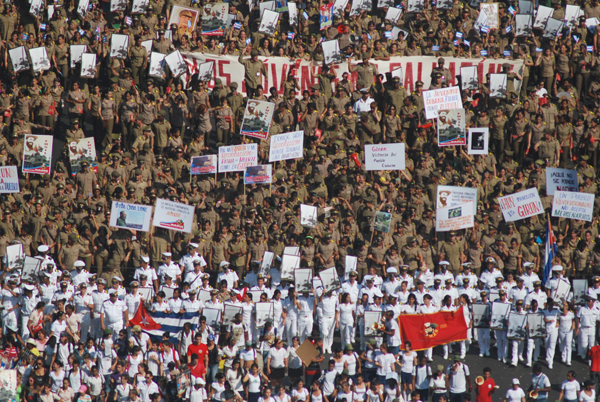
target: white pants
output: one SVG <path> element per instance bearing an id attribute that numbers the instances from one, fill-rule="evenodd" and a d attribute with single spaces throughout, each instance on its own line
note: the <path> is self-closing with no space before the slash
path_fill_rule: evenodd
<path id="1" fill-rule="evenodd" d="M 519 358 L 520 357 L 522 358 L 525 342 L 526 341 L 513 340 L 511 341 L 512 345 L 512 353 L 511 364 L 515 366 L 518 364 Z"/>
<path id="2" fill-rule="evenodd" d="M 274 326 L 276 330 L 277 337 L 284 339 L 283 336 L 285 331 L 285 327 L 283 323 L 283 321 L 280 316 L 278 320 L 277 318 L 274 322 Z"/>
<path id="3" fill-rule="evenodd" d="M 496 341 L 496 345 L 497 349 L 498 359 L 504 359 L 508 357 L 508 346 L 507 331 L 505 330 L 495 330 Z"/>
<path id="4" fill-rule="evenodd" d="M 340 323 L 340 327 L 341 345 L 343 349 L 348 344 L 352 344 L 353 342 L 354 328 L 354 323 L 344 324 Z"/>
<path id="5" fill-rule="evenodd" d="M 537 361 L 539 357 L 542 343 L 542 339 L 538 338 L 536 339 L 528 339 L 527 342 L 527 364 L 531 365 L 532 364 L 532 360 Z"/>
<path id="6" fill-rule="evenodd" d="M 303 343 L 305 339 L 311 336 L 314 321 L 311 315 L 307 317 L 299 317 L 298 322 L 298 334 L 301 345 Z"/>
<path id="7" fill-rule="evenodd" d="M 595 327 L 581 327 L 580 329 L 579 338 L 578 353 L 583 358 L 587 357 L 588 349 L 595 346 Z"/>
<path id="8" fill-rule="evenodd" d="M 558 339 L 559 347 L 561 354 L 561 361 L 564 363 L 571 363 L 572 348 L 573 330 L 567 332 L 563 332 L 559 331 L 558 334 Z"/>
<path id="9" fill-rule="evenodd" d="M 21 315 L 21 333 L 23 341 L 25 342 L 29 339 L 30 335 L 30 330 L 29 332 L 28 323 L 30 318 L 31 317 L 27 315 L 23 315 L 22 317 Z"/>
<path id="10" fill-rule="evenodd" d="M 489 353 L 490 349 L 490 329 L 488 328 L 477 328 L 477 337 L 479 345 L 480 351 L 480 353 L 485 354 Z"/>
<path id="11" fill-rule="evenodd" d="M 547 336 L 545 340 L 546 356 L 546 360 L 549 365 L 552 365 L 554 360 L 555 352 L 556 345 L 558 337 L 558 329 L 547 332 Z"/>
<path id="12" fill-rule="evenodd" d="M 292 339 L 294 336 L 298 336 L 298 320 L 296 316 L 292 316 L 292 317 L 288 315 L 286 318 L 285 327 L 287 340 L 289 345 L 292 345 Z"/>
<path id="13" fill-rule="evenodd" d="M 452 343 L 448 344 L 443 345 L 443 348 L 444 358 L 448 358 L 449 354 L 452 354 Z"/>
<path id="14" fill-rule="evenodd" d="M 86 342 L 89 335 L 90 328 L 92 321 L 92 320 L 89 313 L 83 315 L 81 324 L 80 329 L 80 338 L 84 343 Z"/>
<path id="15" fill-rule="evenodd" d="M 424 356 L 430 361 L 432 360 L 433 352 L 433 348 L 430 348 L 423 351 L 424 352 Z"/>
<path id="16" fill-rule="evenodd" d="M 323 344 L 324 350 L 330 350 L 333 344 L 335 325 L 335 316 L 322 316 L 319 320 L 319 328 L 321 336 L 323 340 Z M 310 337 L 310 334 L 306 335 Z"/>
<path id="17" fill-rule="evenodd" d="M 108 328 L 112 330 L 112 334 L 113 342 L 117 342 L 119 339 L 119 333 L 124 327 L 122 320 L 121 322 L 117 322 L 106 325 L 106 328 Z"/>

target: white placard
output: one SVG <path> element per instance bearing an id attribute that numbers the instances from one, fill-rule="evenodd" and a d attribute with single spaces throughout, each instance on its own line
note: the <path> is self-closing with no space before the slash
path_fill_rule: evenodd
<path id="1" fill-rule="evenodd" d="M 147 51 L 147 54 L 151 56 L 153 44 L 153 40 L 152 39 L 148 39 L 150 40 L 142 41 L 141 44 Z"/>
<path id="2" fill-rule="evenodd" d="M 534 9 L 533 2 L 529 0 L 519 0 L 518 4 L 519 6 L 519 14 L 524 14 L 531 15 L 532 17 Z"/>
<path id="3" fill-rule="evenodd" d="M 113 201 L 112 200 L 111 213 L 110 226 L 124 229 L 137 230 L 147 232 L 150 230 L 150 226 L 152 215 L 152 206 Z"/>
<path id="4" fill-rule="evenodd" d="M 337 39 L 326 41 L 321 43 L 326 65 L 333 64 L 340 64 L 342 61 L 342 56 L 340 50 L 339 43 Z"/>
<path id="5" fill-rule="evenodd" d="M 342 16 L 347 5 L 349 0 L 335 0 L 334 3 L 332 10 L 332 14 L 334 17 L 341 16 Z"/>
<path id="6" fill-rule="evenodd" d="M 174 78 L 176 78 L 188 71 L 187 65 L 178 49 L 176 51 L 166 55 L 164 60 L 169 67 Z"/>
<path id="7" fill-rule="evenodd" d="M 546 168 L 546 187 L 547 195 L 554 195 L 556 191 L 568 191 L 575 192 L 579 191 L 577 172 L 576 170 L 557 168 Z"/>
<path id="8" fill-rule="evenodd" d="M 464 90 L 470 89 L 471 90 L 477 90 L 479 87 L 479 83 L 477 70 L 477 66 L 466 66 L 460 68 L 461 80 L 461 88 Z"/>
<path id="9" fill-rule="evenodd" d="M 309 292 L 312 288 L 313 271 L 312 268 L 304 268 L 300 269 L 294 269 L 294 280 L 296 292 L 300 293 L 305 292 Z"/>
<path id="10" fill-rule="evenodd" d="M 84 53 L 81 57 L 81 77 L 91 78 L 95 78 L 96 72 L 96 59 L 97 55 L 93 53 Z"/>
<path id="11" fill-rule="evenodd" d="M 281 264 L 281 280 L 294 281 L 294 270 L 300 267 L 300 256 L 283 254 Z"/>
<path id="12" fill-rule="evenodd" d="M 270 271 L 271 266 L 274 260 L 275 255 L 273 252 L 269 251 L 265 251 L 263 255 L 263 259 L 262 259 L 260 271 L 263 275 L 267 275 Z"/>
<path id="13" fill-rule="evenodd" d="M 405 170 L 405 143 L 396 143 L 394 144 L 365 144 L 365 168 L 367 171 L 374 170 Z"/>
<path id="14" fill-rule="evenodd" d="M 468 155 L 487 155 L 489 151 L 489 127 L 481 128 L 469 128 L 468 135 Z"/>
<path id="15" fill-rule="evenodd" d="M 561 31 L 564 25 L 564 21 L 552 18 L 548 18 L 545 29 L 544 30 L 543 38 L 554 39 Z"/>
<path id="16" fill-rule="evenodd" d="M 150 63 L 149 76 L 153 77 L 162 78 L 166 78 L 165 59 L 165 55 L 161 53 L 155 52 L 150 53 Z"/>
<path id="17" fill-rule="evenodd" d="M 268 35 L 273 35 L 277 30 L 278 19 L 280 14 L 278 12 L 265 9 L 262 13 L 262 17 L 258 32 L 267 34 Z"/>
<path id="18" fill-rule="evenodd" d="M 354 271 L 354 272 L 358 272 L 357 267 L 358 258 L 356 256 L 346 255 L 345 258 L 345 269 L 344 280 L 348 280 L 349 278 L 349 274 Z"/>
<path id="19" fill-rule="evenodd" d="M 110 11 L 113 12 L 118 11 L 122 11 L 126 9 L 127 5 L 127 0 L 110 0 Z"/>
<path id="20" fill-rule="evenodd" d="M 400 87 L 401 86 L 403 86 L 404 80 L 403 72 L 402 67 L 398 67 L 391 71 L 390 75 L 392 78 L 393 79 L 397 77 L 399 80 Z"/>
<path id="21" fill-rule="evenodd" d="M 594 205 L 595 194 L 590 193 L 563 191 L 555 191 L 552 206 L 552 216 L 564 218 L 588 221 L 592 221 Z"/>
<path id="22" fill-rule="evenodd" d="M 301 204 L 300 207 L 301 216 L 300 217 L 300 224 L 307 227 L 314 228 L 318 225 L 317 214 L 317 207 L 303 204 Z"/>
<path id="23" fill-rule="evenodd" d="M 71 45 L 70 48 L 70 65 L 71 69 L 76 67 L 76 63 L 78 63 L 82 61 L 82 56 L 85 52 L 87 49 L 87 45 Z"/>
<path id="24" fill-rule="evenodd" d="M 19 243 L 14 244 L 6 246 L 6 253 L 5 257 L 6 259 L 6 263 L 8 270 L 21 269 L 25 261 L 26 255 L 23 250 L 23 244 Z"/>
<path id="25" fill-rule="evenodd" d="M 111 37 L 110 58 L 122 59 L 126 59 L 128 57 L 129 35 L 113 34 Z"/>
<path id="26" fill-rule="evenodd" d="M 40 259 L 27 256 L 25 256 L 22 272 L 21 280 L 29 282 L 34 283 L 38 282 L 39 278 L 38 277 L 39 270 L 42 262 Z"/>
<path id="27" fill-rule="evenodd" d="M 271 136 L 269 152 L 269 162 L 281 161 L 291 159 L 299 159 L 303 157 L 303 149 L 304 131 L 295 131 Z"/>
<path id="28" fill-rule="evenodd" d="M 204 63 L 203 63 L 198 66 L 198 81 L 208 83 L 210 83 L 213 77 L 214 63 L 214 61 L 209 61 Z"/>
<path id="29" fill-rule="evenodd" d="M 469 202 L 473 204 L 473 210 L 476 210 L 477 202 L 477 188 L 462 187 L 456 186 L 437 185 L 437 189 L 436 208 L 441 208 L 454 206 Z"/>
<path id="30" fill-rule="evenodd" d="M 194 215 L 194 206 L 171 201 L 160 198 L 156 200 L 156 204 L 153 222 L 153 226 L 159 227 L 172 230 L 181 231 L 187 233 L 191 233 Z"/>
<path id="31" fill-rule="evenodd" d="M 12 165 L 13 166 L 4 166 L 0 167 L 0 193 L 16 193 L 20 192 L 20 187 L 19 182 L 18 171 L 16 166 Z"/>
<path id="32" fill-rule="evenodd" d="M 255 143 L 251 144 L 244 144 L 240 145 L 219 147 L 219 173 L 227 172 L 244 171 L 245 167 L 257 165 L 258 160 L 257 151 L 259 146 Z"/>
<path id="33" fill-rule="evenodd" d="M 150 0 L 133 0 L 131 13 L 134 14 L 145 14 L 150 3 Z"/>
<path id="34" fill-rule="evenodd" d="M 537 10 L 537 12 L 535 20 L 533 26 L 533 28 L 540 29 L 544 29 L 546 25 L 547 21 L 552 15 L 554 11 L 554 9 L 553 8 L 540 5 Z"/>
<path id="35" fill-rule="evenodd" d="M 15 72 L 19 72 L 31 68 L 28 60 L 27 53 L 24 46 L 21 46 L 16 48 L 8 50 L 9 55 Z"/>
<path id="36" fill-rule="evenodd" d="M 524 37 L 531 36 L 532 30 L 532 19 L 533 19 L 532 15 L 524 15 L 518 14 L 515 18 L 515 29 L 516 33 L 515 33 L 517 37 Z"/>
<path id="37" fill-rule="evenodd" d="M 544 209 L 539 196 L 537 188 L 531 188 L 523 191 L 498 198 L 498 201 L 503 214 L 504 220 L 508 222 L 515 221 L 540 214 L 544 213 Z"/>
<path id="38" fill-rule="evenodd" d="M 321 281 L 323 288 L 326 292 L 338 289 L 340 288 L 340 281 L 338 276 L 336 267 L 331 267 L 326 269 L 319 272 L 319 277 Z"/>
<path id="39" fill-rule="evenodd" d="M 35 48 L 29 49 L 29 53 L 31 58 L 33 72 L 39 72 L 50 69 L 51 67 L 50 61 L 48 57 L 46 48 L 44 47 Z"/>
<path id="40" fill-rule="evenodd" d="M 389 20 L 392 24 L 392 25 L 396 25 L 401 16 L 403 10 L 395 7 L 389 7 L 386 13 L 385 20 Z"/>
<path id="41" fill-rule="evenodd" d="M 436 231 L 442 232 L 445 231 L 451 231 L 469 228 L 473 227 L 474 223 L 474 216 L 473 203 L 469 202 L 449 207 L 439 208 L 436 209 Z"/>
<path id="42" fill-rule="evenodd" d="M 490 98 L 506 98 L 507 94 L 507 74 L 490 74 L 490 80 L 489 84 L 490 92 Z"/>
<path id="43" fill-rule="evenodd" d="M 453 87 L 430 90 L 423 92 L 423 99 L 426 115 L 426 119 L 430 119 L 437 118 L 439 109 L 440 110 L 459 109 L 463 107 L 459 86 L 453 86 Z"/>
<path id="44" fill-rule="evenodd" d="M 79 0 L 79 2 L 77 8 L 77 13 L 83 17 L 85 17 L 89 9 L 89 0 Z"/>
<path id="45" fill-rule="evenodd" d="M 285 246 L 284 249 L 283 254 L 286 255 L 300 256 L 300 247 L 296 246 Z"/>
<path id="46" fill-rule="evenodd" d="M 44 0 L 31 0 L 30 3 L 30 8 L 29 10 L 30 14 L 36 17 L 42 17 L 42 15 L 44 8 Z"/>
<path id="47" fill-rule="evenodd" d="M 266 322 L 269 321 L 274 322 L 274 309 L 273 302 L 258 302 L 255 304 L 256 320 L 256 328 L 263 328 Z"/>
<path id="48" fill-rule="evenodd" d="M 580 6 L 569 4 L 567 4 L 565 8 L 564 19 L 566 26 L 573 30 L 579 25 L 578 20 L 580 15 L 583 15 L 583 11 L 581 10 Z"/>
<path id="49" fill-rule="evenodd" d="M 288 2 L 288 15 L 289 25 L 292 26 L 297 26 L 298 24 L 298 11 L 297 4 L 292 2 Z"/>

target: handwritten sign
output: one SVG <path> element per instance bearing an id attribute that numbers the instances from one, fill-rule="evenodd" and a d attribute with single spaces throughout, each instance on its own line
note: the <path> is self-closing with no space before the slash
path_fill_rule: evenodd
<path id="1" fill-rule="evenodd" d="M 405 144 L 401 143 L 396 144 L 379 144 L 375 145 L 369 144 L 365 144 L 365 166 L 366 170 L 405 170 Z"/>
<path id="2" fill-rule="evenodd" d="M 191 233 L 194 214 L 194 206 L 184 204 L 163 199 L 157 199 L 153 223 L 153 226 L 159 227 L 167 229 Z"/>
<path id="3" fill-rule="evenodd" d="M 438 111 L 441 110 L 460 109 L 463 107 L 459 87 L 454 85 L 453 87 L 436 89 L 423 92 L 423 100 L 425 108 L 426 119 L 438 118 Z"/>
<path id="4" fill-rule="evenodd" d="M 219 147 L 219 167 L 218 169 L 220 173 L 227 172 L 244 171 L 246 167 L 257 165 L 258 161 L 257 151 L 258 149 L 258 144 L 244 144 L 240 145 Z"/>
<path id="5" fill-rule="evenodd" d="M 439 232 L 457 230 L 474 227 L 474 214 L 473 203 L 467 202 L 458 205 L 436 209 L 436 231 L 441 231 Z"/>
<path id="6" fill-rule="evenodd" d="M 0 193 L 16 193 L 20 192 L 19 180 L 17 166 L 4 166 L 0 168 Z"/>
<path id="7" fill-rule="evenodd" d="M 275 135 L 271 137 L 269 153 L 269 162 L 281 161 L 291 159 L 299 159 L 303 157 L 303 149 L 304 131 L 296 131 L 294 132 L 284 133 L 279 135 Z"/>
<path id="8" fill-rule="evenodd" d="M 520 220 L 529 217 L 544 213 L 544 209 L 538 194 L 537 188 L 531 188 L 524 191 L 498 198 L 498 201 L 505 220 L 508 222 Z"/>
<path id="9" fill-rule="evenodd" d="M 554 195 L 552 210 L 552 216 L 557 217 L 581 220 L 592 221 L 594 204 L 594 194 L 578 192 L 564 191 L 556 191 Z"/>
<path id="10" fill-rule="evenodd" d="M 546 187 L 548 195 L 554 195 L 556 191 L 568 191 L 575 192 L 579 191 L 577 175 L 577 171 L 575 170 L 558 168 L 546 168 Z"/>

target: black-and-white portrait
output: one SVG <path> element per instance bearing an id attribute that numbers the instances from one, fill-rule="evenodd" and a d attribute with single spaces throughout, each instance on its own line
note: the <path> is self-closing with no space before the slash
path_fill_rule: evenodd
<path id="1" fill-rule="evenodd" d="M 363 3 L 367 1 L 368 0 L 352 0 L 351 6 L 350 17 L 351 17 L 355 15 L 359 15 L 361 11 L 363 8 Z"/>
<path id="2" fill-rule="evenodd" d="M 221 310 L 219 309 L 214 309 L 206 308 L 202 310 L 202 313 L 205 318 L 206 316 L 206 324 L 212 328 L 218 331 L 220 331 L 221 325 Z"/>
<path id="3" fill-rule="evenodd" d="M 141 45 L 145 48 L 146 48 L 148 55 L 150 55 L 152 51 L 153 41 L 153 40 L 149 39 L 151 40 L 142 41 Z"/>
<path id="4" fill-rule="evenodd" d="M 507 94 L 507 74 L 490 74 L 490 80 L 489 84 L 490 94 L 490 98 L 506 98 Z"/>
<path id="5" fill-rule="evenodd" d="M 188 68 L 179 50 L 171 53 L 165 57 L 165 61 L 171 71 L 174 78 L 176 78 L 188 71 Z"/>
<path id="6" fill-rule="evenodd" d="M 261 263 L 260 272 L 262 274 L 265 276 L 269 274 L 273 262 L 275 257 L 274 253 L 269 251 L 265 251 L 263 255 L 263 258 Z"/>
<path id="7" fill-rule="evenodd" d="M 386 13 L 385 20 L 389 20 L 392 24 L 392 25 L 396 25 L 402 14 L 402 9 L 394 7 L 389 7 Z"/>
<path id="8" fill-rule="evenodd" d="M 8 50 L 11 61 L 15 72 L 19 72 L 30 68 L 30 66 L 25 48 L 25 47 L 21 46 L 13 49 Z"/>
<path id="9" fill-rule="evenodd" d="M 27 256 L 25 256 L 22 272 L 21 281 L 36 283 L 38 280 L 38 275 L 42 261 L 39 259 Z"/>
<path id="10" fill-rule="evenodd" d="M 77 7 L 77 11 L 83 18 L 86 15 L 89 9 L 89 0 L 79 0 L 79 2 Z"/>
<path id="11" fill-rule="evenodd" d="M 29 49 L 29 52 L 32 64 L 32 68 L 34 72 L 38 72 L 50 69 L 51 65 L 50 60 L 48 56 L 46 47 L 40 47 Z"/>
<path id="12" fill-rule="evenodd" d="M 483 128 L 469 128 L 468 137 L 467 144 L 468 142 L 468 155 L 487 155 L 489 146 L 489 127 Z"/>
<path id="13" fill-rule="evenodd" d="M 546 326 L 544 320 L 544 314 L 540 312 L 535 313 L 531 313 L 527 314 L 528 334 L 529 338 L 534 338 L 532 339 L 538 338 L 542 339 L 546 337 L 547 333 L 546 330 Z"/>
<path id="14" fill-rule="evenodd" d="M 534 1 L 526 0 L 519 0 L 518 4 L 519 8 L 519 14 L 526 14 L 532 16 L 533 16 L 534 7 L 533 2 Z"/>
<path id="15" fill-rule="evenodd" d="M 321 43 L 325 60 L 325 64 L 329 65 L 330 64 L 338 64 L 342 62 L 342 56 L 340 50 L 338 39 L 332 39 L 334 40 L 325 41 Z"/>
<path id="16" fill-rule="evenodd" d="M 564 19 L 566 22 L 566 26 L 571 29 L 575 29 L 579 24 L 578 20 L 579 16 L 583 15 L 583 11 L 581 10 L 580 6 L 575 5 L 567 4 L 565 8 L 565 15 Z"/>
<path id="17" fill-rule="evenodd" d="M 300 225 L 312 228 L 316 227 L 318 222 L 317 219 L 317 207 L 303 204 L 301 204 L 300 209 L 301 214 L 300 219 Z"/>
<path id="18" fill-rule="evenodd" d="M 150 63 L 149 76 L 154 77 L 162 78 L 166 77 L 165 60 L 165 55 L 161 53 L 156 52 L 152 52 L 150 56 Z"/>
<path id="19" fill-rule="evenodd" d="M 379 9 L 387 7 L 394 7 L 394 0 L 377 0 L 377 8 Z"/>
<path id="20" fill-rule="evenodd" d="M 407 0 L 407 12 L 410 13 L 422 13 L 425 7 L 425 1 L 423 0 Z"/>
<path id="21" fill-rule="evenodd" d="M 261 17 L 263 14 L 264 10 L 269 10 L 275 12 L 277 6 L 276 1 L 272 0 L 274 1 L 268 1 L 260 3 L 259 4 L 259 10 Z"/>
<path id="22" fill-rule="evenodd" d="M 319 272 L 319 276 L 324 290 L 329 291 L 335 290 L 340 288 L 340 280 L 335 267 L 330 268 L 326 269 Z"/>
<path id="23" fill-rule="evenodd" d="M 515 35 L 518 36 L 531 36 L 533 27 L 532 24 L 532 15 L 524 14 L 517 14 L 515 17 L 515 26 L 516 24 Z"/>
<path id="24" fill-rule="evenodd" d="M 118 11 L 122 11 L 126 9 L 127 5 L 127 0 L 111 0 L 110 3 L 110 11 L 113 12 Z"/>
<path id="25" fill-rule="evenodd" d="M 94 78 L 96 75 L 96 53 L 83 53 L 81 60 L 81 77 L 90 78 Z"/>
<path id="26" fill-rule="evenodd" d="M 544 31 L 543 37 L 545 38 L 554 39 L 562 29 L 564 24 L 564 22 L 563 21 L 552 18 L 548 18 L 546 24 Z"/>
<path id="27" fill-rule="evenodd" d="M 588 289 L 588 283 L 587 279 L 572 279 L 573 288 L 572 293 L 573 291 L 573 302 L 576 304 L 584 304 L 584 297 Z"/>
<path id="28" fill-rule="evenodd" d="M 213 77 L 213 75 L 214 61 L 208 61 L 210 62 L 201 63 L 198 67 L 198 81 L 203 82 L 210 83 Z"/>
<path id="29" fill-rule="evenodd" d="M 145 14 L 147 10 L 150 0 L 133 0 L 132 7 L 132 14 Z"/>
<path id="30" fill-rule="evenodd" d="M 277 26 L 279 17 L 279 13 L 269 10 L 264 10 L 262 16 L 261 22 L 259 28 L 259 32 L 264 33 L 270 35 L 274 34 L 277 30 Z"/>
<path id="31" fill-rule="evenodd" d="M 298 24 L 298 11 L 297 4 L 295 3 L 289 3 L 288 1 L 288 13 L 289 25 L 292 26 L 297 26 Z"/>
<path id="32" fill-rule="evenodd" d="M 468 66 L 460 68 L 460 72 L 461 90 L 475 90 L 479 88 L 479 83 L 477 70 L 477 66 Z"/>
<path id="33" fill-rule="evenodd" d="M 551 297 L 554 301 L 556 305 L 561 306 L 568 297 L 571 290 L 571 284 L 566 280 L 559 280 L 556 286 L 551 293 Z"/>
<path id="34" fill-rule="evenodd" d="M 129 56 L 128 55 L 129 35 L 113 34 L 111 37 L 111 41 L 110 58 L 125 59 Z"/>
<path id="35" fill-rule="evenodd" d="M 30 14 L 36 17 L 41 17 L 44 10 L 44 0 L 31 0 L 31 4 L 29 10 Z"/>
<path id="36" fill-rule="evenodd" d="M 507 338 L 514 340 L 524 340 L 527 336 L 527 328 L 526 330 L 527 322 L 527 314 L 518 314 L 513 312 L 509 314 L 508 321 Z"/>
<path id="37" fill-rule="evenodd" d="M 508 326 L 508 316 L 511 310 L 512 305 L 509 303 L 493 302 L 491 309 L 491 317 L 490 328 L 502 330 L 506 330 Z"/>
<path id="38" fill-rule="evenodd" d="M 491 313 L 490 304 L 472 304 L 473 312 L 473 327 L 478 328 L 490 328 Z"/>
<path id="39" fill-rule="evenodd" d="M 538 29 L 544 29 L 548 20 L 552 15 L 554 11 L 554 9 L 553 8 L 540 5 L 537 10 L 537 12 L 535 20 L 533 26 L 533 28 Z"/>
<path id="40" fill-rule="evenodd" d="M 23 244 L 19 243 L 15 244 L 11 244 L 6 247 L 6 265 L 9 270 L 22 269 L 24 264 L 26 255 L 23 249 Z"/>
<path id="41" fill-rule="evenodd" d="M 294 269 L 294 278 L 295 288 L 298 293 L 312 291 L 312 284 L 313 272 L 312 268 L 303 268 L 301 269 Z"/>

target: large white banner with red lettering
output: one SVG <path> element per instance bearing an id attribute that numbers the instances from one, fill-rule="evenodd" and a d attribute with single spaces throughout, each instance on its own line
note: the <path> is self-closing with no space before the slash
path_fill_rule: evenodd
<path id="1" fill-rule="evenodd" d="M 409 91 L 414 91 L 416 82 L 421 80 L 424 84 L 424 90 L 429 89 L 433 69 L 437 67 L 438 57 L 428 56 L 421 56 L 417 57 L 393 57 L 388 61 L 371 61 L 377 68 L 380 74 L 390 73 L 398 67 L 402 67 L 403 75 L 403 86 Z M 312 80 L 310 72 L 311 67 L 310 62 L 278 57 L 259 57 L 265 64 L 269 77 L 261 77 L 266 94 L 271 87 L 277 88 L 280 94 L 283 94 L 282 84 L 291 69 L 297 69 L 297 77 L 301 90 L 297 95 L 301 98 L 301 92 L 318 83 L 316 78 Z M 238 61 L 238 56 L 218 56 L 199 53 L 182 53 L 191 74 L 197 73 L 199 64 L 210 61 L 215 61 L 213 72 L 215 78 L 220 78 L 225 86 L 232 82 L 237 82 L 241 86 L 237 89 L 245 94 L 244 73 L 245 69 Z M 503 63 L 508 63 L 512 65 L 512 70 L 520 73 L 523 65 L 522 60 L 489 59 L 468 59 L 445 57 L 445 67 L 450 70 L 450 86 L 459 85 L 455 76 L 460 75 L 460 67 L 473 66 L 478 66 L 479 82 L 485 82 L 485 74 L 499 72 Z M 348 62 L 331 66 L 336 69 L 337 77 L 340 78 L 344 72 L 348 72 Z M 356 83 L 357 77 L 357 72 L 351 74 L 351 80 Z M 320 66 L 314 65 L 314 75 L 320 71 Z M 208 87 L 212 89 L 212 82 Z"/>

